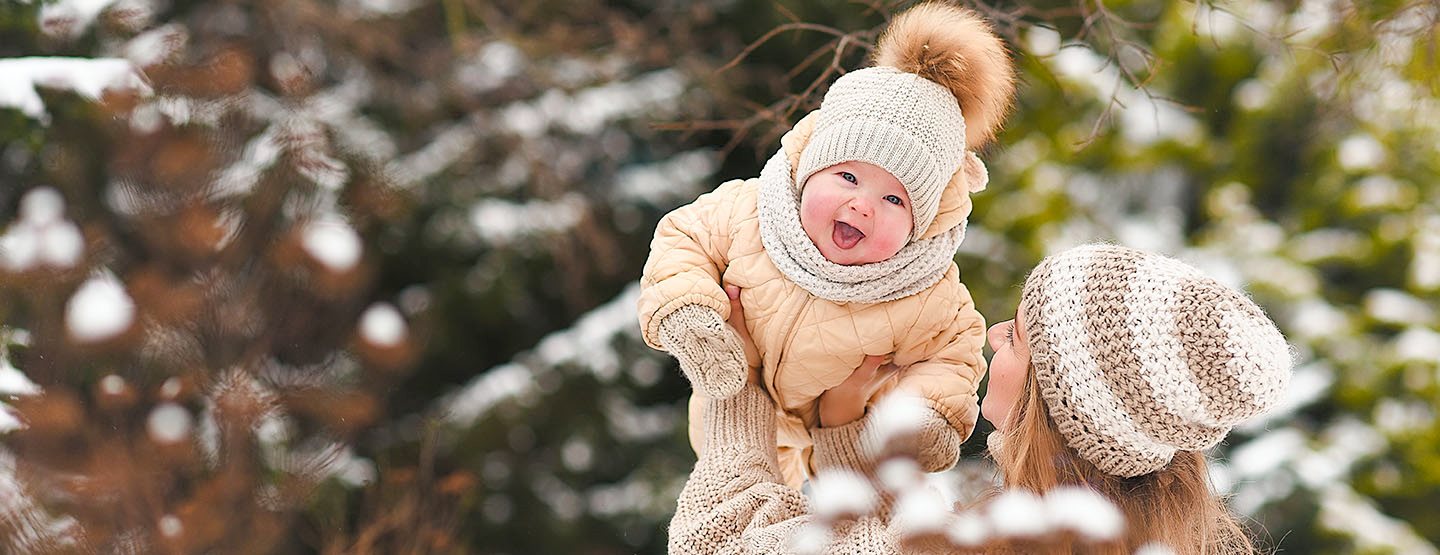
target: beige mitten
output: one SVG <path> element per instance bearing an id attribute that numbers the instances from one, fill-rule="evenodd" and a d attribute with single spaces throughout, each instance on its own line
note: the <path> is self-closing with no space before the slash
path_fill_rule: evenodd
<path id="1" fill-rule="evenodd" d="M 744 386 L 747 378 L 746 355 L 740 337 L 713 309 L 693 304 L 680 307 L 663 319 L 660 325 L 660 340 L 664 348 L 678 360 L 683 371 L 695 390 L 712 399 L 722 399 L 732 396 Z"/>
<path id="2" fill-rule="evenodd" d="M 965 438 L 956 430 L 938 413 L 932 409 L 927 411 L 927 415 L 917 434 L 915 459 L 924 472 L 941 472 L 952 468 L 958 459 L 961 447 Z"/>

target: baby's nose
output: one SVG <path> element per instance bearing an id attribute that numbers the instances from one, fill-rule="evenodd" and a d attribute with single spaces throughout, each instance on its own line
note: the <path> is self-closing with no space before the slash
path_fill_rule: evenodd
<path id="1" fill-rule="evenodd" d="M 859 198 L 854 198 L 849 204 L 849 209 L 854 212 L 863 217 L 869 217 L 873 213 L 869 203 Z"/>

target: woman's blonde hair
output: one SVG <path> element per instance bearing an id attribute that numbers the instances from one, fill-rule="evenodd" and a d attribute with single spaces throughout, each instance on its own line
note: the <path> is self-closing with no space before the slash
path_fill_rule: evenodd
<path id="1" fill-rule="evenodd" d="M 1010 429 L 1003 434 L 999 447 L 992 452 L 1007 488 L 1021 488 L 1042 494 L 1064 484 L 1089 487 L 1112 501 L 1126 518 L 1125 530 L 1117 541 L 1099 546 L 1092 544 L 1084 546 L 1047 544 L 1041 550 L 1056 553 L 1134 553 L 1137 548 L 1151 542 L 1163 543 L 1179 555 L 1254 554 L 1256 550 L 1243 527 L 1213 490 L 1210 483 L 1205 455 L 1197 451 L 1178 451 L 1169 464 L 1157 471 L 1131 478 L 1108 475 L 1079 456 L 1068 446 L 1049 415 L 1035 373 L 1031 368 L 1011 421 Z M 1036 552 L 1035 548 L 1027 546 L 1024 552 Z"/>

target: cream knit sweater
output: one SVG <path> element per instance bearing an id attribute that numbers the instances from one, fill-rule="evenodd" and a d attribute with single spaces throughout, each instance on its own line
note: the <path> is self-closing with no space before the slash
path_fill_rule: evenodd
<path id="1" fill-rule="evenodd" d="M 704 418 L 705 448 L 681 493 L 669 529 L 669 553 L 708 554 L 790 553 L 790 539 L 813 518 L 806 495 L 783 484 L 776 460 L 776 409 L 766 393 L 755 384 L 747 384 L 737 395 L 708 403 Z M 884 522 L 887 506 L 876 514 L 837 523 L 826 553 L 899 554 L 899 538 Z M 859 455 L 862 420 L 845 427 L 815 430 L 816 466 L 843 465 L 853 470 L 866 471 L 861 462 L 868 458 Z"/>

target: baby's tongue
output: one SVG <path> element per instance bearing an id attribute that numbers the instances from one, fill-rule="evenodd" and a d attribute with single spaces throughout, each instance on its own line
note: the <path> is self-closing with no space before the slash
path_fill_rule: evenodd
<path id="1" fill-rule="evenodd" d="M 864 234 L 854 227 L 842 222 L 836 222 L 833 229 L 832 238 L 833 242 L 839 247 L 847 250 L 854 247 L 860 240 L 864 238 Z"/>

